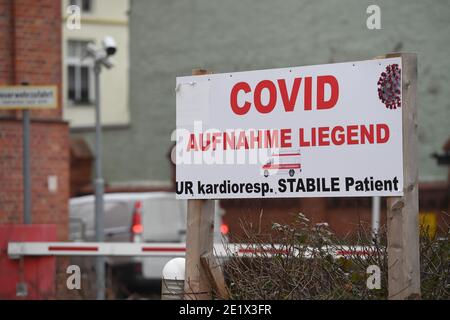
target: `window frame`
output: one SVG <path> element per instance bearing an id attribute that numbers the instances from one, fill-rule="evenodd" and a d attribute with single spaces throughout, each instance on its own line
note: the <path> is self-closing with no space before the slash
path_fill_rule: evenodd
<path id="1" fill-rule="evenodd" d="M 69 0 L 69 5 L 75 5 L 79 7 L 82 13 L 89 14 L 94 12 L 94 0 Z M 89 3 L 89 10 L 85 10 L 83 7 L 84 1 L 88 1 Z"/>
<path id="2" fill-rule="evenodd" d="M 65 68 L 66 72 L 66 97 L 67 105 L 73 107 L 84 107 L 82 106 L 90 107 L 94 106 L 96 97 L 95 96 L 95 91 L 93 63 L 91 59 L 82 59 L 83 50 L 82 49 L 82 44 L 86 45 L 91 42 L 94 43 L 94 40 L 80 39 L 68 39 L 66 43 L 67 49 Z M 81 99 L 83 84 L 82 86 L 81 73 L 81 67 L 88 67 L 88 98 L 86 102 Z M 69 98 L 70 84 L 69 78 L 70 76 L 69 67 L 74 67 L 75 76 L 74 82 L 75 98 L 74 100 Z M 71 47 L 71 43 L 77 43 L 75 50 L 75 55 L 70 55 Z"/>

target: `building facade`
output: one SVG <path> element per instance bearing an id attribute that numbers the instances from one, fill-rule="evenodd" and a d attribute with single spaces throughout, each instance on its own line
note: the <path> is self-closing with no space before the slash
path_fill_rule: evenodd
<path id="1" fill-rule="evenodd" d="M 446 1 L 435 1 L 431 4 L 420 0 L 378 1 L 381 12 L 381 29 L 370 30 L 366 24 L 369 14 L 365 11 L 374 1 L 344 0 L 319 1 L 297 0 L 248 0 L 238 1 L 198 0 L 176 1 L 132 0 L 130 4 L 129 25 L 130 64 L 129 73 L 129 127 L 123 130 L 105 127 L 103 144 L 105 177 L 110 186 L 123 186 L 123 190 L 139 187 L 150 188 L 167 184 L 171 177 L 171 165 L 166 154 L 172 145 L 171 134 L 175 128 L 175 77 L 190 75 L 193 69 L 202 68 L 216 73 L 307 65 L 371 59 L 382 54 L 394 52 L 414 52 L 418 54 L 419 168 L 421 188 L 421 210 L 447 211 L 447 167 L 437 165 L 431 154 L 440 150 L 450 135 L 450 92 L 444 85 L 450 81 L 450 66 L 447 62 L 449 25 L 450 7 Z M 275 203 L 268 200 L 242 202 L 230 201 L 223 203 L 230 221 L 239 219 L 244 212 L 257 217 L 263 208 L 268 216 L 279 217 L 282 212 L 310 211 L 319 220 L 336 221 L 335 225 L 343 227 L 370 220 L 370 198 L 355 201 L 337 200 L 297 199 Z M 95 135 L 91 132 L 75 133 L 93 145 Z M 380 166 L 389 166 L 389 155 Z M 339 208 L 339 215 L 330 212 L 332 208 Z"/>
<path id="2" fill-rule="evenodd" d="M 450 8 L 446 1 L 436 1 L 431 5 L 419 0 L 410 1 L 380 2 L 381 16 L 381 30 L 369 30 L 366 25 L 367 16 L 366 9 L 373 2 L 356 0 L 334 1 L 260 1 L 246 0 L 240 2 L 212 0 L 164 1 L 133 0 L 130 4 L 130 51 L 129 88 L 130 124 L 127 130 L 105 129 L 104 143 L 105 175 L 110 183 L 134 184 L 155 181 L 168 181 L 170 177 L 170 167 L 166 155 L 171 143 L 170 135 L 175 126 L 175 76 L 190 75 L 192 69 L 205 68 L 217 73 L 370 59 L 384 53 L 403 51 L 417 52 L 419 64 L 419 101 L 420 181 L 446 181 L 446 169 L 438 166 L 429 154 L 439 151 L 449 136 L 450 94 L 443 84 L 449 82 L 450 72 L 446 53 L 450 50 L 446 35 L 450 32 L 447 21 L 450 14 Z M 102 86 L 108 86 L 107 80 L 116 70 L 104 71 Z M 85 132 L 84 137 L 93 145 L 93 134 Z"/>
<path id="3" fill-rule="evenodd" d="M 31 111 L 30 146 L 31 161 L 32 224 L 56 224 L 58 240 L 67 240 L 68 232 L 69 166 L 69 133 L 67 123 L 62 120 L 61 96 L 62 90 L 60 11 L 62 7 L 58 1 L 48 0 L 41 1 L 25 0 L 10 1 L 0 0 L 0 85 L 18 85 L 25 83 L 32 85 L 56 85 L 58 89 L 58 105 L 56 109 Z M 23 223 L 22 145 L 23 141 L 22 112 L 15 110 L 0 110 L 0 224 L 18 224 Z"/>
<path id="4" fill-rule="evenodd" d="M 118 50 L 113 58 L 114 66 L 110 69 L 102 69 L 100 85 L 102 124 L 103 128 L 123 129 L 129 126 L 128 88 L 129 68 L 129 43 L 128 20 L 129 0 L 62 0 L 61 12 L 62 16 L 62 47 L 63 59 L 62 66 L 64 83 L 63 88 L 63 116 L 69 123 L 72 131 L 78 131 L 83 130 L 92 131 L 95 124 L 95 94 L 93 64 L 92 60 L 86 57 L 86 45 L 90 42 L 100 47 L 105 36 L 112 36 L 116 41 Z"/>

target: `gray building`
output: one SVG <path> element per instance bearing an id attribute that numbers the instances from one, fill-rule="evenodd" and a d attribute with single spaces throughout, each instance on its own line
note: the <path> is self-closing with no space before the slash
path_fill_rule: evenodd
<path id="1" fill-rule="evenodd" d="M 183 75 L 190 75 L 193 68 L 205 68 L 216 73 L 369 59 L 384 53 L 403 51 L 417 52 L 419 64 L 419 101 L 420 181 L 446 180 L 446 169 L 438 166 L 430 156 L 432 152 L 439 151 L 450 135 L 450 64 L 448 60 L 450 49 L 450 0 L 427 0 L 368 1 L 354 0 L 241 0 L 237 1 L 211 0 L 132 0 L 130 14 L 130 88 L 129 92 L 130 124 L 127 128 L 105 128 L 104 141 L 104 155 L 105 177 L 111 183 L 135 184 L 139 182 L 166 181 L 170 180 L 170 167 L 166 155 L 171 144 L 170 135 L 175 126 L 175 77 Z M 367 7 L 375 3 L 381 7 L 381 30 L 369 30 L 366 25 Z M 84 136 L 93 146 L 93 133 L 84 132 L 74 134 Z M 102 76 L 107 77 L 106 71 Z"/>

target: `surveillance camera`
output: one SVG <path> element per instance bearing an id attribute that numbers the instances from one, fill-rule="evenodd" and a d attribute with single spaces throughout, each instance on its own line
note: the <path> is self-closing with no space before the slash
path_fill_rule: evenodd
<path id="1" fill-rule="evenodd" d="M 116 43 L 114 39 L 110 36 L 106 36 L 103 40 L 102 43 L 105 50 L 108 56 L 114 55 L 116 53 L 117 49 Z"/>

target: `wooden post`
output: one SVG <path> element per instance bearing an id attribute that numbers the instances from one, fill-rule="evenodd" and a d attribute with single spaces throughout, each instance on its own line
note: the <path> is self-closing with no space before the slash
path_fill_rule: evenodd
<path id="1" fill-rule="evenodd" d="M 185 285 L 185 299 L 190 300 L 204 300 L 211 299 L 212 287 L 208 278 L 207 274 L 203 268 L 201 261 L 201 255 L 208 255 L 213 253 L 214 214 L 214 200 L 188 200 L 186 249 Z M 193 70 L 192 75 L 201 75 L 209 73 L 205 70 L 200 69 L 198 70 Z"/>
<path id="2" fill-rule="evenodd" d="M 418 188 L 417 140 L 417 107 L 416 103 L 417 85 L 417 55 L 412 53 L 390 54 L 385 57 L 401 56 L 402 60 L 402 110 L 403 132 L 403 163 L 404 197 L 391 197 L 387 199 L 388 257 L 388 277 L 389 299 L 420 299 L 420 265 L 419 242 L 419 221 Z"/>
<path id="3" fill-rule="evenodd" d="M 185 299 L 190 300 L 206 300 L 211 299 L 212 287 L 209 281 L 207 273 L 202 266 L 201 259 L 203 255 L 213 254 L 214 207 L 214 201 L 210 200 L 188 200 L 187 225 L 186 254 L 185 281 Z"/>
<path id="4" fill-rule="evenodd" d="M 209 254 L 202 255 L 201 260 L 202 265 L 210 282 L 216 293 L 218 298 L 223 299 L 229 299 L 229 292 L 227 288 L 226 283 L 222 269 L 220 264 L 218 263 L 213 254 L 209 253 Z"/>

